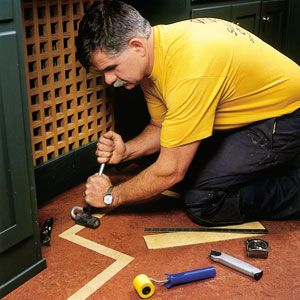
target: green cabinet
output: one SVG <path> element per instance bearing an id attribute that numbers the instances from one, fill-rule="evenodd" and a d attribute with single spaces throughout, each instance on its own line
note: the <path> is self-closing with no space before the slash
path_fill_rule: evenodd
<path id="1" fill-rule="evenodd" d="M 295 61 L 300 65 L 300 1 L 298 0 L 290 0 L 289 3 L 288 17 L 287 20 L 288 20 L 287 24 L 286 51 L 287 55 Z"/>
<path id="2" fill-rule="evenodd" d="M 27 101 L 23 60 L 23 46 L 21 36 L 22 30 L 20 20 L 20 1 L 5 0 L 1 2 L 0 23 L 0 63 L 1 67 L 0 78 L 0 187 L 1 191 L 0 204 L 1 208 L 0 215 L 0 298 L 44 268 L 45 262 L 41 255 L 39 239 L 39 229 L 38 225 L 33 172 L 27 116 Z"/>
<path id="3" fill-rule="evenodd" d="M 166 24 L 175 22 L 189 18 L 188 17 L 187 11 L 188 0 L 153 0 L 149 1 L 133 0 L 123 0 L 133 6 L 146 18 L 148 19 L 151 25 Z"/>
<path id="4" fill-rule="evenodd" d="M 253 1 L 251 2 L 233 3 L 232 6 L 231 17 L 233 22 L 239 25 L 249 31 L 257 35 L 259 35 L 260 16 L 260 9 L 261 5 L 260 1 Z"/>
<path id="5" fill-rule="evenodd" d="M 216 3 L 212 5 L 204 5 L 204 4 L 199 7 L 193 8 L 191 10 L 191 18 L 210 17 L 215 17 L 229 21 L 233 22 L 254 33 L 258 34 L 259 30 L 260 8 L 261 4 L 260 1 L 242 2 L 232 2 Z"/>
<path id="6" fill-rule="evenodd" d="M 209 5 L 203 5 L 195 7 L 192 7 L 191 12 L 191 18 L 199 18 L 208 17 L 224 19 L 225 20 L 230 21 L 232 20 L 231 15 L 231 3 L 215 3 L 217 4 Z"/>
<path id="7" fill-rule="evenodd" d="M 192 2 L 190 14 L 191 18 L 208 17 L 214 17 L 224 19 L 235 23 L 255 34 L 262 38 L 265 41 L 279 50 L 283 50 L 285 45 L 285 35 L 287 12 L 287 0 L 258 0 L 256 1 L 244 0 L 242 1 L 230 1 L 214 2 L 213 4 L 205 3 L 205 4 L 200 1 Z"/>
<path id="8" fill-rule="evenodd" d="M 262 2 L 261 16 L 260 31 L 260 37 L 269 44 L 280 50 L 284 50 L 285 40 L 286 27 L 287 9 L 287 1 L 283 0 L 266 0 Z"/>

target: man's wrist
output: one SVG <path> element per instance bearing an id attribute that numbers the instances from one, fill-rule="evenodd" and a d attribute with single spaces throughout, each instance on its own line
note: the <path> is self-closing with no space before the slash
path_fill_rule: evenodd
<path id="1" fill-rule="evenodd" d="M 126 144 L 125 142 L 125 150 L 122 156 L 122 158 L 121 162 L 124 162 L 130 159 L 130 152 L 129 154 L 128 149 L 129 147 L 127 145 L 128 141 Z"/>
<path id="2" fill-rule="evenodd" d="M 103 197 L 103 200 L 104 204 L 108 206 L 113 204 L 114 200 L 113 193 L 112 195 L 113 187 L 114 186 L 110 186 L 105 193 Z"/>

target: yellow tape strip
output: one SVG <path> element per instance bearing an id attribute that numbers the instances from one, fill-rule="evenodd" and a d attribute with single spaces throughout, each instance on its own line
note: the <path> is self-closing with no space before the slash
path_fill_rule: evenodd
<path id="1" fill-rule="evenodd" d="M 177 193 L 169 190 L 165 190 L 165 191 L 160 194 L 162 194 L 166 196 L 168 196 L 173 198 L 180 199 L 180 194 Z"/>
<path id="2" fill-rule="evenodd" d="M 75 225 L 70 228 L 59 235 L 60 237 L 70 241 L 81 246 L 89 249 L 98 253 L 109 257 L 116 260 L 111 265 L 100 273 L 81 288 L 74 294 L 67 299 L 74 300 L 78 299 L 83 300 L 87 298 L 115 275 L 132 261 L 134 258 L 130 256 L 92 241 L 77 235 L 78 232 L 85 228 L 85 227 L 79 225 Z"/>

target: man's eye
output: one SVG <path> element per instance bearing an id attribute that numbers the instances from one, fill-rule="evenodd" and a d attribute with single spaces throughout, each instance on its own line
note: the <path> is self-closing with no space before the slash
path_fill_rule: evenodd
<path id="1" fill-rule="evenodd" d="M 104 71 L 110 71 L 115 69 L 117 67 L 115 66 L 109 66 L 111 67 L 107 67 Z"/>

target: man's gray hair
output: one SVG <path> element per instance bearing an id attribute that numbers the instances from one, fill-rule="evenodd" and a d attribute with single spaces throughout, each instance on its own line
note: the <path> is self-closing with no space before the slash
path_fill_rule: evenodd
<path id="1" fill-rule="evenodd" d="M 87 68 L 90 66 L 90 55 L 94 50 L 99 49 L 114 55 L 118 55 L 127 48 L 129 41 L 133 38 L 143 38 L 148 39 L 151 34 L 151 24 L 144 18 L 140 14 L 135 8 L 123 2 L 115 0 L 103 0 L 101 1 L 96 1 L 86 12 L 80 23 L 77 41 L 77 55 L 80 62 Z"/>

